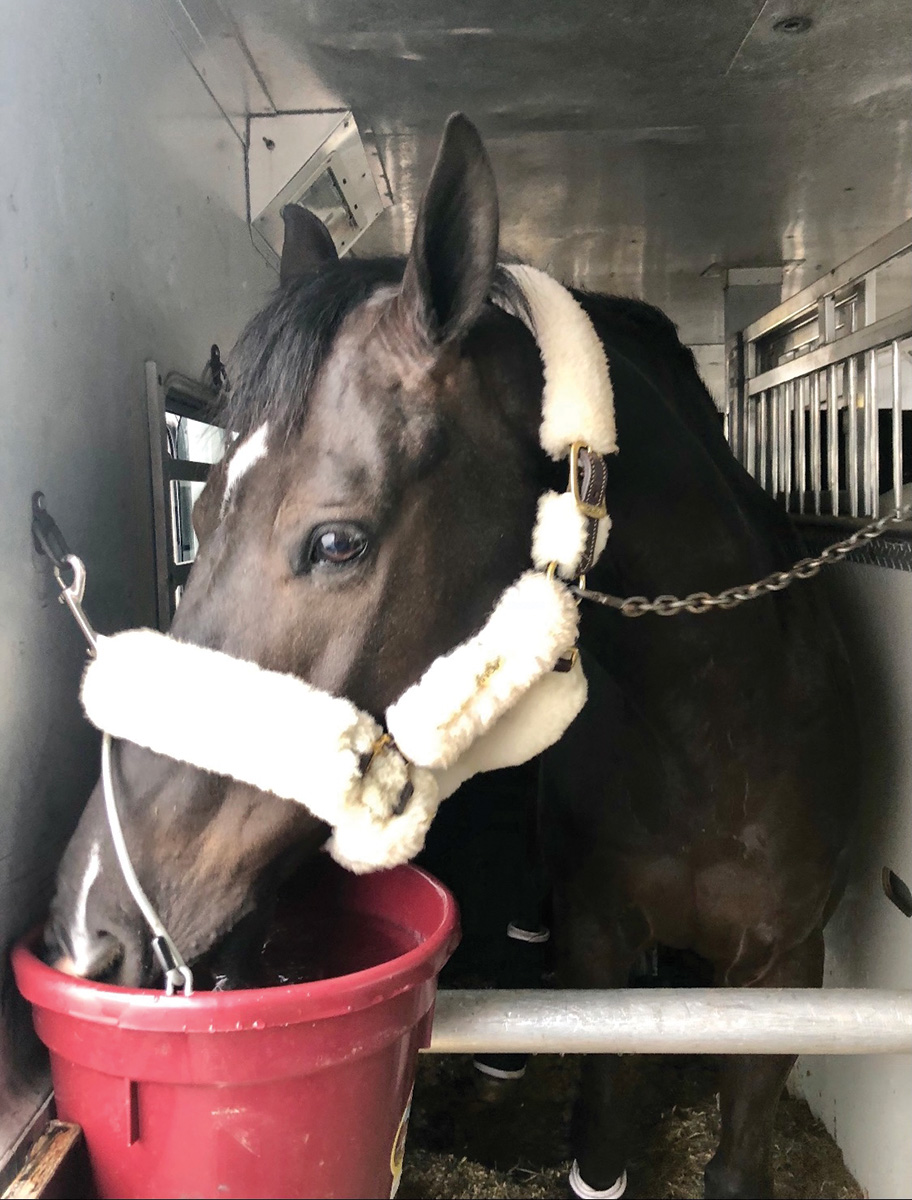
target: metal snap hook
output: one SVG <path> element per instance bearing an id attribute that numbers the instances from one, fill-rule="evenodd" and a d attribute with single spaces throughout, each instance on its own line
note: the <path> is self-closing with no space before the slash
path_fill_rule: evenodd
<path id="1" fill-rule="evenodd" d="M 160 935 L 152 938 L 152 949 L 164 975 L 166 995 L 173 996 L 179 988 L 187 998 L 195 992 L 192 972 L 177 952 L 174 944 L 167 935 Z"/>
<path id="2" fill-rule="evenodd" d="M 54 564 L 53 571 L 61 590 L 59 602 L 67 605 L 87 641 L 92 657 L 97 654 L 97 636 L 82 607 L 82 603 L 86 584 L 86 568 L 81 559 L 72 554 L 66 554 L 64 564 L 73 572 L 73 579 L 68 586 L 64 581 L 60 565 Z"/>

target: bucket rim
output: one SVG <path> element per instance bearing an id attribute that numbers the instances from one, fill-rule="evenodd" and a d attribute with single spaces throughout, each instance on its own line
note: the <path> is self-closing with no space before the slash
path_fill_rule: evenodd
<path id="1" fill-rule="evenodd" d="M 67 1017 L 139 1032 L 184 1033 L 230 1033 L 306 1023 L 359 1011 L 391 999 L 436 977 L 458 943 L 460 935 L 457 903 L 447 888 L 421 867 L 405 864 L 377 874 L 407 873 L 421 879 L 440 905 L 435 927 L 418 946 L 372 967 L 322 980 L 220 992 L 204 991 L 168 997 L 162 990 L 127 988 L 67 975 L 40 960 L 33 949 L 44 928 L 38 925 L 16 942 L 10 957 L 19 991 L 36 1008 Z"/>

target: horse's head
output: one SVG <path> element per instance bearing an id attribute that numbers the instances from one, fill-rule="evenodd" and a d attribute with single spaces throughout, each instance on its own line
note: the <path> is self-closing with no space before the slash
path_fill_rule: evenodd
<path id="1" fill-rule="evenodd" d="M 491 166 L 475 129 L 460 115 L 450 120 L 420 211 L 410 255 L 402 260 L 339 261 L 323 227 L 301 209 L 287 213 L 281 288 L 243 333 L 235 352 L 233 411 L 237 438 L 224 462 L 215 468 L 194 514 L 201 546 L 171 631 L 179 638 L 298 677 L 378 716 L 442 654 L 481 626 L 498 595 L 528 566 L 532 525 L 546 467 L 537 439 L 542 370 L 534 342 L 523 326 L 489 301 L 497 286 L 498 204 Z M 202 954 L 255 904 L 258 889 L 284 857 L 317 849 L 328 832 L 304 807 L 120 741 L 113 753 L 118 802 L 137 876 L 188 961 Z M 147 931 L 116 864 L 98 788 L 63 859 L 48 939 L 76 973 L 134 985 L 152 980 Z M 207 695 L 182 677 L 156 703 L 182 706 L 188 727 L 207 722 Z"/>

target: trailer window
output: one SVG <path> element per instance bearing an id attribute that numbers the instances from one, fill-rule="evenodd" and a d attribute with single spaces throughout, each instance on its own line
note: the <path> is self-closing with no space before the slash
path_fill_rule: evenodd
<path id="1" fill-rule="evenodd" d="M 225 431 L 221 427 L 166 411 L 168 455 L 176 463 L 187 463 L 193 466 L 210 465 L 220 460 L 224 453 L 226 441 Z M 169 511 L 173 560 L 175 565 L 189 564 L 196 558 L 198 544 L 192 522 L 193 506 L 205 486 L 205 479 L 180 479 L 175 477 L 176 471 L 172 468 L 170 475 Z"/>
<path id="2" fill-rule="evenodd" d="M 204 488 L 211 466 L 222 458 L 230 437 L 222 426 L 221 395 L 207 384 L 172 372 L 163 379 L 154 363 L 147 363 L 147 377 L 157 590 L 158 625 L 164 630 L 168 627 L 180 600 L 189 570 L 198 550 L 192 519 L 193 506 Z"/>

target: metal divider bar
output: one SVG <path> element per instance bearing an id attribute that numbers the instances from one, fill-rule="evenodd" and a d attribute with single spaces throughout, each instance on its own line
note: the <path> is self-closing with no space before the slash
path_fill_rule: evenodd
<path id="1" fill-rule="evenodd" d="M 900 343 L 898 339 L 892 342 L 892 444 L 894 505 L 898 508 L 902 503 L 903 468 L 902 426 L 901 367 L 901 358 Z"/>
<path id="2" fill-rule="evenodd" d="M 519 991 L 474 990 L 438 992 L 430 1050 L 437 1053 L 546 1053 L 851 1054 L 902 1054 L 912 1052 L 912 992 L 875 989 L 662 989 Z"/>
<path id="3" fill-rule="evenodd" d="M 902 224 L 856 254 L 744 329 L 745 340 L 754 341 L 804 312 L 811 310 L 821 298 L 866 275 L 880 266 L 908 250 L 912 243 L 912 219 L 907 219 Z"/>
<path id="4" fill-rule="evenodd" d="M 829 368 L 828 375 L 827 418 L 827 465 L 828 487 L 830 498 L 830 513 L 838 516 L 839 508 L 839 410 L 838 381 L 839 365 L 834 365 Z"/>
<path id="5" fill-rule="evenodd" d="M 814 372 L 810 379 L 810 448 L 811 470 L 811 487 L 813 492 L 814 514 L 821 515 L 822 473 L 821 448 L 821 377 L 819 372 Z"/>
<path id="6" fill-rule="evenodd" d="M 773 390 L 774 401 L 773 422 L 774 437 L 773 472 L 773 490 L 774 496 L 784 492 L 785 458 L 785 422 L 784 418 L 786 398 L 786 387 L 783 385 Z"/>
<path id="7" fill-rule="evenodd" d="M 765 490 L 768 486 L 769 476 L 769 390 L 760 393 L 758 408 L 759 434 L 758 440 L 759 444 L 758 481 Z"/>
<path id="8" fill-rule="evenodd" d="M 792 489 L 793 445 L 793 414 L 795 407 L 795 381 L 788 381 L 783 390 L 783 445 L 782 450 L 783 472 L 782 488 L 786 505 L 789 508 Z"/>
<path id="9" fill-rule="evenodd" d="M 847 468 L 850 513 L 852 517 L 859 517 L 859 471 L 858 448 L 858 360 L 855 355 L 848 360 L 847 395 L 847 421 L 848 425 Z"/>
<path id="10" fill-rule="evenodd" d="M 866 507 L 869 515 L 876 515 L 878 510 L 879 473 L 878 408 L 877 385 L 877 350 L 870 350 L 866 357 L 865 386 L 865 479 Z"/>
<path id="11" fill-rule="evenodd" d="M 912 218 L 785 301 L 729 339 L 729 434 L 748 472 L 791 513 L 875 518 L 883 509 L 902 506 L 904 465 L 903 421 L 909 419 L 909 400 L 900 393 L 909 382 L 904 350 L 912 330 L 912 305 L 896 309 L 904 300 L 888 286 L 877 303 L 881 269 L 904 257 L 900 272 L 912 261 Z"/>
<path id="12" fill-rule="evenodd" d="M 907 336 L 912 326 L 912 305 L 875 323 L 802 355 L 746 379 L 746 391 L 748 395 L 755 395 L 788 379 L 822 369 L 844 360 L 853 354 L 890 345 L 896 339 Z"/>
<path id="13" fill-rule="evenodd" d="M 797 380 L 797 403 L 796 407 L 797 437 L 796 485 L 798 493 L 798 513 L 805 513 L 806 496 L 808 483 L 807 472 L 807 443 L 806 414 L 809 410 L 809 401 L 810 381 L 806 376 Z"/>
<path id="14" fill-rule="evenodd" d="M 770 449 L 769 480 L 769 491 L 775 497 L 781 492 L 782 469 L 781 458 L 782 438 L 781 417 L 782 399 L 785 388 L 781 385 L 769 391 Z"/>

